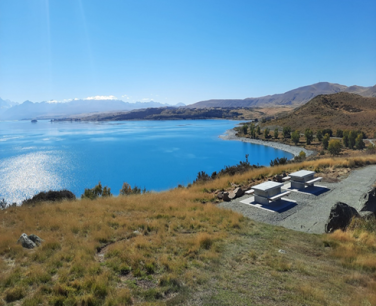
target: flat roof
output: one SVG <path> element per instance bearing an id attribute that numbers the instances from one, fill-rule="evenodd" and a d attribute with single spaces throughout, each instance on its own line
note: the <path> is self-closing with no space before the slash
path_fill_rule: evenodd
<path id="1" fill-rule="evenodd" d="M 303 177 L 314 174 L 316 173 L 313 171 L 303 170 L 302 170 L 289 174 L 290 178 L 291 176 L 296 177 Z"/>
<path id="2" fill-rule="evenodd" d="M 284 185 L 283 183 L 280 183 L 272 181 L 269 181 L 262 183 L 258 185 L 252 187 L 252 189 L 264 191 L 275 188 L 280 187 Z"/>

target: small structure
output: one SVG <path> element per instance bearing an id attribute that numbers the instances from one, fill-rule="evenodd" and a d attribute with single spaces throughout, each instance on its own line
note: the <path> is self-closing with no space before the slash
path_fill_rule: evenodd
<path id="1" fill-rule="evenodd" d="M 276 182 L 270 181 L 257 185 L 252 187 L 252 189 L 254 192 L 254 200 L 259 203 L 264 204 L 269 204 L 269 201 L 274 201 L 278 200 L 284 196 L 286 196 L 291 192 L 289 191 L 281 192 L 281 187 L 285 184 Z"/>
<path id="2" fill-rule="evenodd" d="M 315 171 L 301 170 L 296 172 L 289 174 L 289 176 L 291 179 L 291 188 L 296 189 L 303 189 L 307 186 L 314 186 L 314 183 L 322 180 L 322 177 L 321 177 L 314 178 Z"/>

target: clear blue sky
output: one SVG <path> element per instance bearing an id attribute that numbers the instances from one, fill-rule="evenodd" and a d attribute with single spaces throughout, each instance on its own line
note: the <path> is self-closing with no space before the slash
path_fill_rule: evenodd
<path id="1" fill-rule="evenodd" d="M 371 86 L 376 84 L 376 0 L 317 0 L 313 1 L 223 0 L 14 0 L 0 0 L 0 98 L 21 102 L 28 99 L 32 101 L 59 100 L 100 96 L 114 96 L 125 101 L 140 101 L 148 99 L 171 104 L 182 102 L 187 104 L 211 98 L 246 98 L 284 92 L 294 88 L 322 81 L 351 85 Z"/>

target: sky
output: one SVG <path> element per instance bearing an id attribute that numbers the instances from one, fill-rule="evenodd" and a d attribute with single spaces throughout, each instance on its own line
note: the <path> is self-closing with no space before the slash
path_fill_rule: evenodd
<path id="1" fill-rule="evenodd" d="M 120 99 L 127 102 L 150 101 L 173 104 L 181 102 L 187 104 L 214 98 L 240 98 L 255 97 L 284 92 L 302 86 L 324 81 L 346 85 L 372 86 L 376 84 L 376 0 L 324 0 L 306 1 L 274 0 L 102 0 L 0 0 L 0 97 L 18 102 L 30 101 L 67 101 L 75 99 L 102 97 L 108 99 Z"/>

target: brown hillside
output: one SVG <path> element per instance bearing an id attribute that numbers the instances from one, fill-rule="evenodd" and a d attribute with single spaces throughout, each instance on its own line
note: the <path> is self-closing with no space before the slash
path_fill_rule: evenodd
<path id="1" fill-rule="evenodd" d="M 325 95 L 319 95 L 304 105 L 298 108 L 289 115 L 283 118 L 270 121 L 263 125 L 268 125 L 291 126 L 292 129 L 297 129 L 302 131 L 308 128 L 315 130 L 319 129 L 330 128 L 334 130 L 339 129 L 345 130 L 355 129 L 359 129 L 373 134 L 376 130 L 376 98 L 368 98 L 355 94 L 342 92 L 340 93 Z"/>

